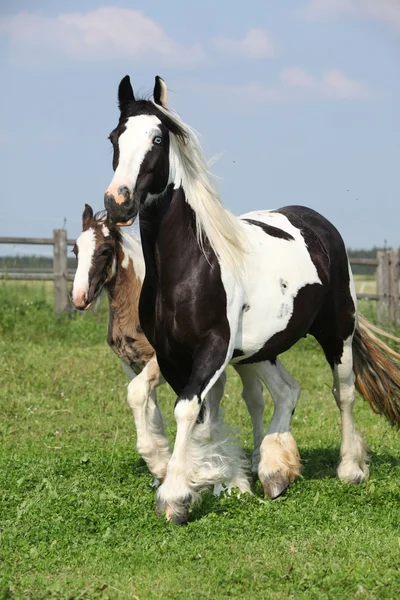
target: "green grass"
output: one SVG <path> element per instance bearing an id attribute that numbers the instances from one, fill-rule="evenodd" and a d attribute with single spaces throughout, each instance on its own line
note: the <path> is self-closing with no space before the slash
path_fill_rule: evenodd
<path id="1" fill-rule="evenodd" d="M 106 314 L 103 306 L 98 313 L 54 318 L 47 288 L 40 285 L 17 285 L 7 282 L 0 284 L 0 598 L 43 599 L 201 599 L 246 598 L 253 599 L 400 598 L 400 435 L 372 412 L 361 399 L 357 402 L 356 421 L 369 442 L 372 457 L 370 481 L 358 487 L 347 486 L 335 478 L 340 439 L 339 414 L 330 392 L 332 376 L 314 339 L 304 340 L 282 358 L 304 389 L 293 420 L 293 431 L 303 459 L 303 474 L 283 498 L 274 502 L 263 498 L 259 482 L 254 487 L 254 496 L 217 498 L 204 493 L 202 506 L 193 509 L 188 526 L 174 527 L 155 515 L 155 495 L 150 474 L 136 452 L 133 420 L 126 402 L 126 380 L 118 361 L 105 344 Z M 251 450 L 251 424 L 240 396 L 239 382 L 230 369 L 224 404 L 226 420 L 237 427 L 247 452 Z M 158 394 L 171 439 L 174 433 L 173 394 L 165 385 Z M 271 416 L 270 398 L 265 423 Z M 373 308 L 362 307 L 369 317 Z"/>

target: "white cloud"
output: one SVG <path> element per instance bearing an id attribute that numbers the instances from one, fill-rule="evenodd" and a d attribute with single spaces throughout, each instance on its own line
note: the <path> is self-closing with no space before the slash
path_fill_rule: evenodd
<path id="1" fill-rule="evenodd" d="M 145 15 L 142 11 L 115 7 L 103 7 L 87 13 L 79 13 L 61 14 L 51 18 L 38 13 L 23 12 L 15 15 L 0 17 L 0 33 L 9 38 L 12 54 L 26 58 L 43 58 L 63 55 L 81 61 L 92 61 L 112 59 L 128 59 L 134 61 L 151 61 L 155 59 L 164 65 L 183 66 L 195 64 L 204 60 L 205 55 L 200 43 L 186 48 L 172 40 L 159 24 Z"/>
<path id="2" fill-rule="evenodd" d="M 378 21 L 388 26 L 396 32 L 400 34 L 400 0 L 311 0 L 301 9 L 295 12 L 297 15 L 307 20 L 314 21 L 330 21 L 343 17 Z"/>
<path id="3" fill-rule="evenodd" d="M 294 90 L 299 94 L 299 98 L 320 100 L 327 99 L 345 99 L 349 100 L 356 99 L 366 99 L 370 94 L 365 84 L 349 78 L 342 72 L 338 70 L 330 70 L 326 71 L 318 78 L 312 76 L 303 70 L 297 67 L 285 68 L 281 73 L 281 78 L 282 87 L 285 91 Z"/>
<path id="4" fill-rule="evenodd" d="M 211 42 L 212 47 L 221 54 L 237 57 L 243 57 L 253 59 L 267 59 L 274 56 L 274 45 L 271 38 L 264 30 L 255 28 L 250 30 L 240 39 L 235 39 L 224 37 L 220 37 L 214 38 Z"/>
<path id="5" fill-rule="evenodd" d="M 256 104 L 285 104 L 308 101 L 347 100 L 364 100 L 370 98 L 371 94 L 366 85 L 361 82 L 351 79 L 339 70 L 327 70 L 319 77 L 315 77 L 298 67 L 290 67 L 282 70 L 277 84 L 270 86 L 260 83 L 253 83 L 241 85 L 210 84 L 212 85 L 203 84 L 198 88 L 208 95 L 213 94 L 221 95 L 227 99 Z"/>

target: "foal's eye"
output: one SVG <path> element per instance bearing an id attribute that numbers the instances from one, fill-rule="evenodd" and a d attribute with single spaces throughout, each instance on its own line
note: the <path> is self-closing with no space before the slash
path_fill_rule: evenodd
<path id="1" fill-rule="evenodd" d="M 160 136 L 156 136 L 153 141 L 153 143 L 158 144 L 158 145 L 161 144 L 162 140 L 162 138 Z"/>

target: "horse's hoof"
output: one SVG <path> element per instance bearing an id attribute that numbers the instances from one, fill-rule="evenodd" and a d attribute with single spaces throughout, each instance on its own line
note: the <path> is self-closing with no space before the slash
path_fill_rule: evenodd
<path id="1" fill-rule="evenodd" d="M 189 508 L 190 500 L 185 499 L 182 503 L 178 512 L 174 512 L 174 509 L 168 504 L 162 501 L 158 501 L 156 507 L 156 515 L 160 516 L 164 515 L 167 521 L 172 523 L 178 525 L 186 524 L 189 518 Z"/>
<path id="2" fill-rule="evenodd" d="M 174 514 L 170 517 L 169 521 L 175 525 L 183 525 L 187 524 L 189 517 L 189 513 L 188 509 L 186 509 L 178 515 Z"/>
<path id="3" fill-rule="evenodd" d="M 281 473 L 282 472 L 277 472 L 272 475 L 266 479 L 263 483 L 264 494 L 272 499 L 275 499 L 282 495 L 289 486 L 289 478 Z"/>

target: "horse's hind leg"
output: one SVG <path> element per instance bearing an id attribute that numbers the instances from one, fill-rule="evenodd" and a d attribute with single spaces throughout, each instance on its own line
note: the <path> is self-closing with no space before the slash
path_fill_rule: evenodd
<path id="1" fill-rule="evenodd" d="M 254 444 L 254 449 L 252 457 L 252 469 L 253 475 L 257 475 L 260 459 L 260 448 L 264 435 L 264 424 L 263 419 L 265 407 L 265 402 L 263 394 L 262 384 L 257 374 L 257 365 L 250 364 L 248 365 L 233 365 L 241 379 L 242 385 L 242 396 L 245 402 L 252 421 Z"/>
<path id="2" fill-rule="evenodd" d="M 291 418 L 297 403 L 301 390 L 300 386 L 286 370 L 278 358 L 275 363 L 265 362 L 256 364 L 258 375 L 264 382 L 270 392 L 274 405 L 274 413 L 266 435 L 261 445 L 260 462 L 258 471 L 260 480 L 263 486 L 265 494 L 272 498 L 278 498 L 300 472 L 300 458 L 297 445 L 290 431 Z"/>
<path id="3" fill-rule="evenodd" d="M 356 430 L 353 415 L 353 409 L 356 396 L 354 380 L 355 382 L 355 377 L 353 369 L 352 336 L 343 343 L 343 351 L 340 363 L 333 366 L 333 394 L 341 414 L 342 434 L 342 442 L 340 450 L 341 460 L 337 470 L 338 477 L 348 483 L 354 483 L 358 484 L 364 481 L 368 476 L 368 467 L 366 463 L 366 445 L 360 433 Z"/>

